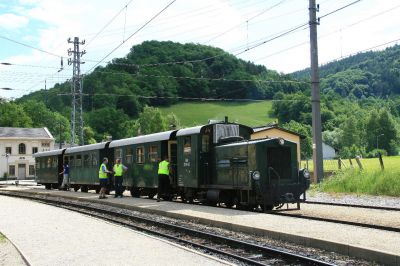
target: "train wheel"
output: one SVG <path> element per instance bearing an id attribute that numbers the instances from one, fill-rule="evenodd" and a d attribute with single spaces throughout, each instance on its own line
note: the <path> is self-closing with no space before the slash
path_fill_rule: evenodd
<path id="1" fill-rule="evenodd" d="M 153 199 L 155 195 L 155 193 L 154 192 L 150 192 L 148 195 L 149 199 Z"/>
<path id="2" fill-rule="evenodd" d="M 225 202 L 225 206 L 228 208 L 232 208 L 234 204 L 233 205 L 233 201 L 227 201 L 229 202 Z"/>
<path id="3" fill-rule="evenodd" d="M 139 188 L 133 187 L 130 189 L 130 192 L 132 197 L 136 197 L 136 198 L 140 197 L 140 192 Z"/>
<path id="4" fill-rule="evenodd" d="M 81 188 L 81 192 L 87 193 L 88 191 L 88 187 L 86 186 L 81 186 L 80 190 Z"/>
<path id="5" fill-rule="evenodd" d="M 262 211 L 265 212 L 271 211 L 273 209 L 273 205 L 260 205 Z"/>
<path id="6" fill-rule="evenodd" d="M 80 188 L 79 186 L 74 186 L 73 188 L 76 193 Z"/>
<path id="7" fill-rule="evenodd" d="M 45 184 L 45 189 L 47 190 L 51 190 L 51 184 Z"/>

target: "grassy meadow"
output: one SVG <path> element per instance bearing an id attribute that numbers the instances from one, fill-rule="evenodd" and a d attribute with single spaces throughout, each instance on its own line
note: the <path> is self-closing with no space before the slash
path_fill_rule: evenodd
<path id="1" fill-rule="evenodd" d="M 388 157 L 383 157 L 385 169 L 381 170 L 378 158 L 370 158 L 360 159 L 364 169 L 360 170 L 355 160 L 352 160 L 354 168 L 351 168 L 348 160 L 345 160 L 345 164 L 342 170 L 338 170 L 338 165 L 337 160 L 324 161 L 324 171 L 334 171 L 333 175 L 327 178 L 322 182 L 314 186 L 313 190 L 331 193 L 351 193 L 358 194 L 381 195 L 400 197 L 400 156 L 390 156 Z M 312 162 L 309 162 L 309 165 L 312 171 Z M 305 164 L 302 161 L 302 166 Z"/>
<path id="2" fill-rule="evenodd" d="M 272 107 L 272 101 L 263 101 L 259 102 L 201 102 L 203 103 L 195 102 L 188 102 L 180 103 L 167 107 L 161 107 L 160 109 L 164 115 L 172 112 L 179 118 L 182 127 L 188 127 L 207 123 L 209 119 L 218 120 L 223 120 L 226 115 L 230 122 L 235 122 L 251 126 L 255 126 L 264 125 L 275 120 L 275 119 L 269 116 L 269 112 Z"/>

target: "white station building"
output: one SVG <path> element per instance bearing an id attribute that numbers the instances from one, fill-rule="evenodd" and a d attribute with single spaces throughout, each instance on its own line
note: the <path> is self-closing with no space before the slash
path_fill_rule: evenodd
<path id="1" fill-rule="evenodd" d="M 54 149 L 54 138 L 47 128 L 24 128 L 0 127 L 0 178 L 7 176 L 13 179 L 30 179 L 34 178 L 35 172 L 35 161 L 32 155 L 37 152 L 48 151 Z"/>

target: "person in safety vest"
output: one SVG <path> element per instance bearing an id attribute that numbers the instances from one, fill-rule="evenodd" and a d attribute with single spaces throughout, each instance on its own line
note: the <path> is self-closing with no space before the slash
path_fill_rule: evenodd
<path id="1" fill-rule="evenodd" d="M 114 197 L 117 198 L 119 195 L 122 199 L 123 195 L 123 189 L 122 185 L 123 181 L 123 173 L 127 171 L 128 168 L 122 164 L 121 163 L 121 159 L 116 159 L 116 161 L 113 167 L 114 177 L 115 195 Z"/>
<path id="2" fill-rule="evenodd" d="M 100 192 L 99 199 L 103 199 L 107 198 L 105 195 L 108 182 L 108 173 L 110 173 L 112 172 L 107 169 L 108 158 L 105 157 L 103 160 L 102 164 L 100 166 L 99 170 L 99 174 L 100 188 L 101 186 Z"/>
<path id="3" fill-rule="evenodd" d="M 160 201 L 162 197 L 168 195 L 169 183 L 170 166 L 168 155 L 164 155 L 164 160 L 159 163 L 158 170 L 158 185 L 157 202 L 161 202 Z"/>

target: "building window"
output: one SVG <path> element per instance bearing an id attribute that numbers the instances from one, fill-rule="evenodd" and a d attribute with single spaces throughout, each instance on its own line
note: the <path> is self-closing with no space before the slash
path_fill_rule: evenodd
<path id="1" fill-rule="evenodd" d="M 184 138 L 184 153 L 191 153 L 191 138 L 192 137 L 188 136 Z"/>
<path id="2" fill-rule="evenodd" d="M 145 159 L 144 152 L 144 147 L 140 147 L 136 148 L 136 162 L 140 164 L 143 163 L 144 163 L 144 157 Z"/>
<path id="3" fill-rule="evenodd" d="M 35 174 L 35 169 L 34 165 L 29 165 L 29 174 L 30 176 L 34 176 Z"/>
<path id="4" fill-rule="evenodd" d="M 19 154 L 26 154 L 26 147 L 24 143 L 20 143 L 19 146 Z"/>
<path id="5" fill-rule="evenodd" d="M 5 149 L 5 153 L 11 155 L 12 151 L 12 147 L 6 147 Z"/>
<path id="6" fill-rule="evenodd" d="M 155 146 L 150 146 L 149 149 L 149 158 L 150 162 L 157 162 L 158 156 L 157 146 L 153 145 Z"/>
<path id="7" fill-rule="evenodd" d="M 32 154 L 34 154 L 38 152 L 38 147 L 32 147 Z"/>
<path id="8" fill-rule="evenodd" d="M 15 176 L 15 165 L 9 165 L 9 176 Z"/>
<path id="9" fill-rule="evenodd" d="M 43 147 L 50 147 L 50 143 L 44 142 L 42 142 L 41 145 Z"/>
<path id="10" fill-rule="evenodd" d="M 132 161 L 133 153 L 132 149 L 131 147 L 127 147 L 126 150 L 126 154 L 125 159 L 126 157 L 126 163 L 128 164 L 132 164 L 133 160 Z"/>

